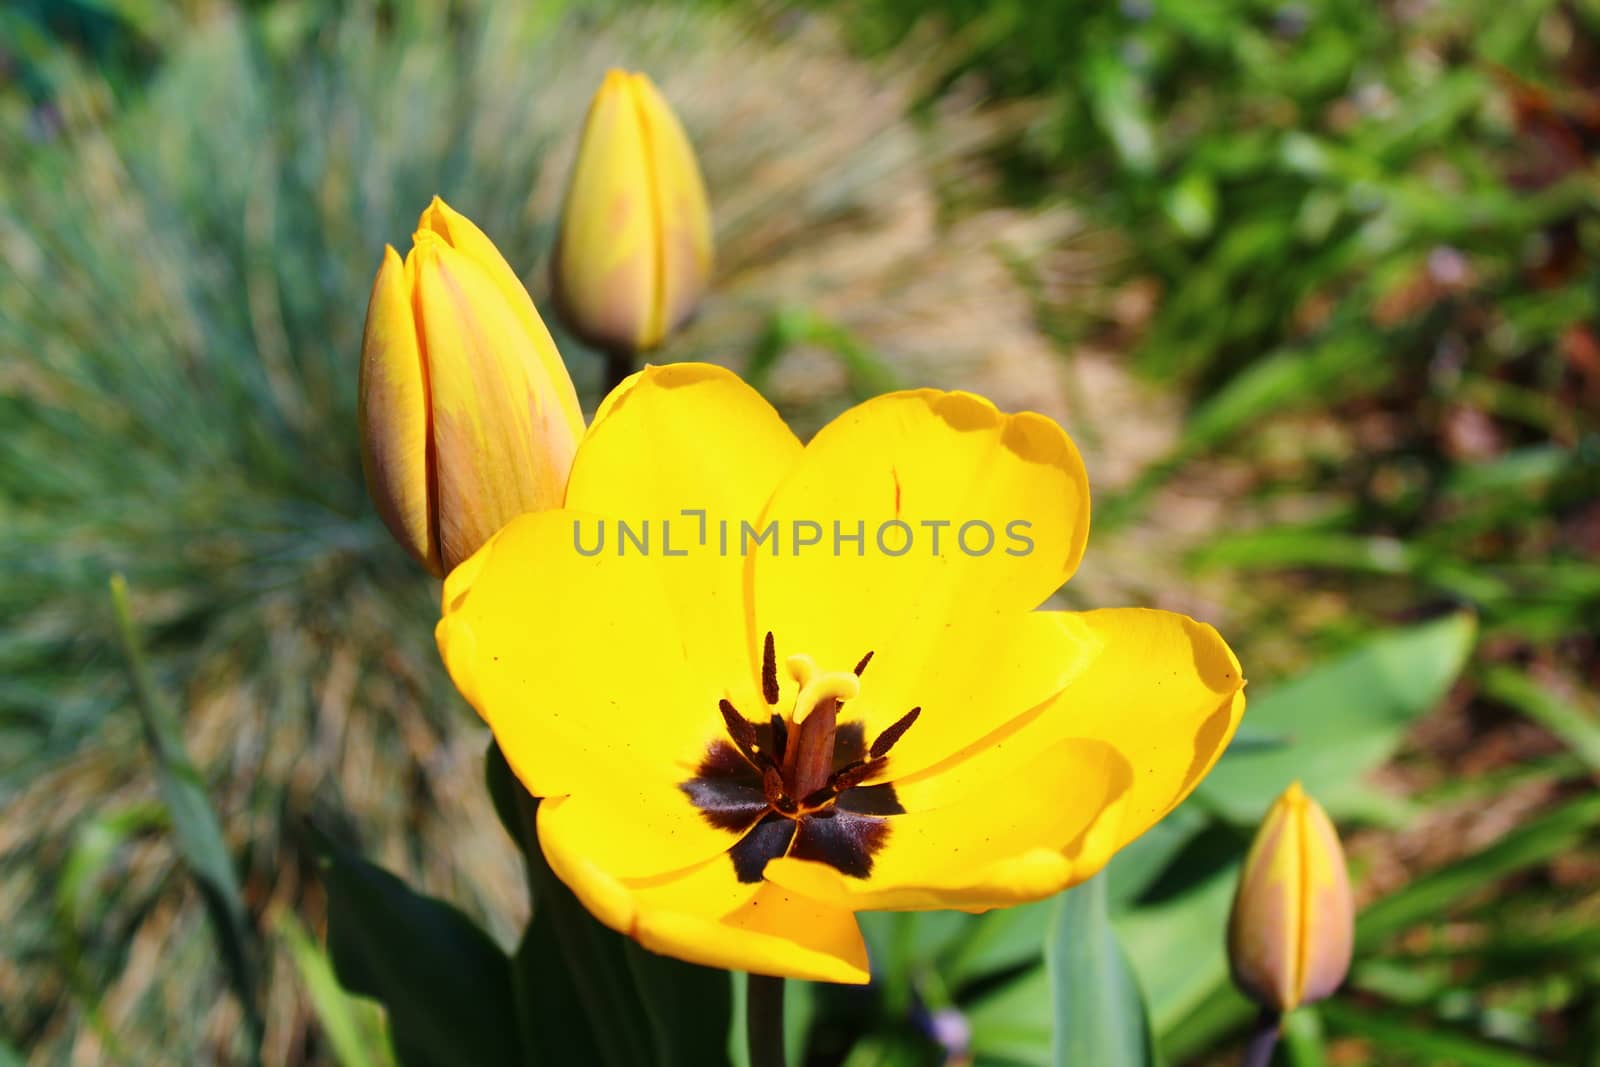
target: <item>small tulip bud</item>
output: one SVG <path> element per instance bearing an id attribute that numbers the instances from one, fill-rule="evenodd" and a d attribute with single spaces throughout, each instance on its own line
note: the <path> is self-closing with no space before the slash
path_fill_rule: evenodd
<path id="1" fill-rule="evenodd" d="M 1337 833 L 1323 809 L 1295 782 L 1276 800 L 1258 831 L 1246 859 L 1235 896 L 1228 931 L 1229 960 L 1236 985 L 1262 1006 L 1279 1013 L 1328 997 L 1343 981 L 1352 958 L 1354 909 L 1344 855 Z"/>
<path id="2" fill-rule="evenodd" d="M 638 352 L 656 347 L 695 310 L 708 284 L 713 260 L 712 226 L 707 196 L 694 152 L 677 118 L 645 74 L 610 70 L 590 105 L 565 199 L 553 268 L 556 304 L 573 332 L 593 346 L 611 352 Z"/>
<path id="3" fill-rule="evenodd" d="M 369 304 L 362 349 L 359 404 L 363 465 L 371 498 L 392 535 L 431 572 L 442 577 L 516 515 L 560 506 L 583 421 L 575 390 L 555 345 L 520 280 L 488 238 L 471 222 L 436 197 L 421 217 L 405 260 L 387 246 Z"/>

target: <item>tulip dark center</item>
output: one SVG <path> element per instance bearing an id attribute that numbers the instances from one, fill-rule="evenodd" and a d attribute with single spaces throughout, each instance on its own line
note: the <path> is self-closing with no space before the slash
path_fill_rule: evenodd
<path id="1" fill-rule="evenodd" d="M 851 675 L 819 673 L 805 656 L 792 657 L 788 666 L 802 688 L 788 717 L 775 711 L 780 696 L 774 636 L 769 632 L 763 648 L 762 695 L 770 711 L 766 722 L 750 721 L 726 698 L 718 703 L 728 738 L 711 742 L 695 776 L 679 785 L 710 824 L 742 835 L 728 852 L 740 882 L 759 883 L 768 861 L 783 855 L 825 863 L 848 876 L 865 879 L 871 872 L 873 855 L 887 842 L 891 828 L 886 816 L 904 813 L 891 783 L 862 784 L 886 770 L 890 751 L 916 720 L 921 708 L 913 708 L 867 744 L 863 722 L 839 720 L 873 654 L 867 652 Z"/>

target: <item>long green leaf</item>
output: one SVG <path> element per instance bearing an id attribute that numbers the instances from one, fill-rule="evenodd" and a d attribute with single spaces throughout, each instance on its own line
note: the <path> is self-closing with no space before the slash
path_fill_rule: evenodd
<path id="1" fill-rule="evenodd" d="M 165 806 L 149 803 L 98 814 L 78 828 L 56 885 L 55 916 L 61 960 L 86 1021 L 103 1043 L 107 1054 L 117 1059 L 129 1056 L 118 1028 L 104 1017 L 100 984 L 85 964 L 82 931 L 90 920 L 90 908 L 106 900 L 101 881 L 114 866 L 121 848 L 138 833 L 166 829 L 171 825 Z"/>
<path id="2" fill-rule="evenodd" d="M 1411 722 L 1435 705 L 1460 673 L 1474 640 L 1475 624 L 1471 615 L 1459 614 L 1421 625 L 1382 634 L 1342 657 L 1318 667 L 1252 701 L 1245 720 L 1257 733 L 1280 735 L 1289 742 L 1282 747 L 1229 753 L 1197 787 L 1196 796 L 1209 808 L 1239 825 L 1253 825 L 1282 790 L 1296 779 L 1335 816 L 1368 810 L 1361 778 L 1393 753 Z"/>
<path id="3" fill-rule="evenodd" d="M 1148 1018 L 1136 978 L 1108 919 L 1106 903 L 1106 877 L 1103 873 L 1058 897 L 1045 953 L 1051 979 L 1054 1009 L 1053 1063 L 1058 1067 L 1076 1067 L 1087 1064 L 1112 1064 L 1141 1067 L 1154 1063 Z"/>
<path id="4" fill-rule="evenodd" d="M 416 893 L 394 875 L 371 864 L 324 838 L 321 842 L 329 903 L 328 946 L 339 980 L 349 991 L 378 1000 L 387 1010 L 393 1047 L 402 1067 L 454 1067 L 460 1063 L 483 1067 L 520 1067 L 524 1063 L 515 1008 L 510 960 L 481 929 L 451 904 Z"/>
<path id="5" fill-rule="evenodd" d="M 1228 975 L 1223 936 L 1237 876 L 1237 864 L 1229 864 L 1209 873 L 1186 891 L 1117 916 L 1115 925 L 1142 982 L 1154 1030 L 1162 1035 L 1206 1001 L 1214 992 L 1227 986 Z M 1183 966 L 1172 966 L 1173 960 L 1183 960 Z"/>
<path id="6" fill-rule="evenodd" d="M 1368 1038 L 1378 1053 L 1377 1062 L 1388 1062 L 1398 1053 L 1419 1064 L 1451 1064 L 1460 1067 L 1552 1067 L 1549 1063 L 1514 1050 L 1494 1045 L 1473 1036 L 1450 1031 L 1433 1018 L 1412 1022 L 1381 1009 L 1360 1007 L 1340 998 L 1324 1002 L 1320 1009 L 1325 1021 L 1334 1029 Z"/>
<path id="7" fill-rule="evenodd" d="M 284 911 L 277 917 L 276 930 L 294 963 L 312 1008 L 317 1017 L 333 1057 L 340 1067 L 386 1067 L 388 1061 L 382 1050 L 381 1033 L 375 1034 L 361 1017 L 357 1005 L 338 983 L 331 961 L 292 912 Z"/>
<path id="8" fill-rule="evenodd" d="M 1356 931 L 1357 953 L 1368 949 L 1414 925 L 1437 917 L 1442 910 L 1493 882 L 1525 868 L 1538 865 L 1584 841 L 1600 824 L 1600 795 L 1586 794 L 1512 831 L 1490 847 L 1417 879 L 1396 893 L 1367 907 L 1358 917 Z"/>
<path id="9" fill-rule="evenodd" d="M 1521 671 L 1507 666 L 1496 666 L 1484 671 L 1484 690 L 1490 696 L 1513 706 L 1557 735 L 1592 769 L 1600 770 L 1600 718 L 1587 709 L 1563 699 Z"/>
<path id="10" fill-rule="evenodd" d="M 129 604 L 127 584 L 120 574 L 109 581 L 113 608 L 146 739 L 153 754 L 159 791 L 169 814 L 175 847 L 197 884 L 232 987 L 242 1006 L 250 1061 L 258 1064 L 264 1028 L 258 1008 L 253 958 L 253 939 L 240 888 L 218 819 L 184 747 L 177 716 L 155 684 L 143 652 Z"/>

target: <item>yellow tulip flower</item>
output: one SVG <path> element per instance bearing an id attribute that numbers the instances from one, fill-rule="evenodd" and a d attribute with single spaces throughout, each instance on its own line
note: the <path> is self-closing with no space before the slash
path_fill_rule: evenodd
<path id="1" fill-rule="evenodd" d="M 711 218 L 706 193 L 694 152 L 675 115 L 645 74 L 611 70 L 591 102 L 566 196 L 554 266 L 554 287 L 559 308 L 574 332 L 588 343 L 609 351 L 636 352 L 656 347 L 697 307 L 711 275 L 713 252 Z"/>
<path id="2" fill-rule="evenodd" d="M 363 463 L 370 494 L 390 533 L 432 573 L 441 576 L 475 551 L 508 521 L 521 513 L 559 506 L 584 422 L 570 377 L 525 288 L 493 244 L 472 222 L 436 197 L 422 214 L 405 260 L 388 245 L 374 284 L 363 338 L 359 405 Z"/>
<path id="3" fill-rule="evenodd" d="M 1256 1002 L 1278 1013 L 1327 997 L 1343 982 L 1352 958 L 1354 906 L 1344 856 L 1337 833 L 1323 809 L 1295 782 L 1277 799 L 1260 827 L 1245 861 L 1233 905 L 1228 934 L 1229 957 L 1236 983 Z"/>
<path id="4" fill-rule="evenodd" d="M 490 725 L 513 771 L 540 803 L 537 835 L 551 867 L 600 920 L 654 950 L 706 965 L 818 980 L 865 983 L 870 969 L 854 912 L 872 909 L 985 909 L 1040 899 L 1087 878 L 1188 795 L 1227 744 L 1244 709 L 1240 665 L 1213 628 L 1174 613 L 1134 609 L 1076 612 L 1034 610 L 1075 571 L 1088 537 L 1089 499 L 1084 464 L 1063 429 L 1039 414 L 1004 415 L 980 396 L 925 390 L 880 396 L 844 413 L 803 446 L 770 406 L 728 370 L 680 363 L 638 372 L 608 396 L 579 447 L 563 509 L 517 519 L 447 579 L 437 640 L 454 683 Z"/>

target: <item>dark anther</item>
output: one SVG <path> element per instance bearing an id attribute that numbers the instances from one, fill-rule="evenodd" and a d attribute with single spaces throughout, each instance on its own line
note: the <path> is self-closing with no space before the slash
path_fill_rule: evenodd
<path id="1" fill-rule="evenodd" d="M 831 787 L 835 793 L 841 793 L 854 787 L 866 779 L 873 776 L 882 770 L 886 762 L 885 758 L 879 757 L 868 761 L 857 761 L 836 772 L 831 781 Z"/>
<path id="2" fill-rule="evenodd" d="M 773 714 L 771 718 L 772 731 L 773 763 L 781 764 L 785 756 L 787 745 L 787 722 L 781 715 Z"/>
<path id="3" fill-rule="evenodd" d="M 921 709 L 920 706 L 913 708 L 901 718 L 884 730 L 873 742 L 869 751 L 869 758 L 875 760 L 886 756 L 892 748 L 915 722 L 920 714 Z"/>
<path id="4" fill-rule="evenodd" d="M 794 814 L 799 808 L 787 793 L 781 772 L 777 768 L 769 766 L 763 771 L 762 784 L 765 798 L 774 809 L 786 814 Z"/>
<path id="5" fill-rule="evenodd" d="M 762 677 L 763 696 L 768 705 L 776 705 L 780 698 L 780 692 L 778 679 L 774 635 L 769 630 L 765 636 L 763 656 Z"/>
<path id="6" fill-rule="evenodd" d="M 861 659 L 854 668 L 854 673 L 857 677 L 861 676 L 873 657 L 874 653 L 869 650 Z"/>
<path id="7" fill-rule="evenodd" d="M 728 734 L 745 757 L 758 767 L 765 762 L 758 757 L 759 750 L 755 726 L 741 715 L 728 699 L 719 700 L 719 708 L 722 714 Z"/>

